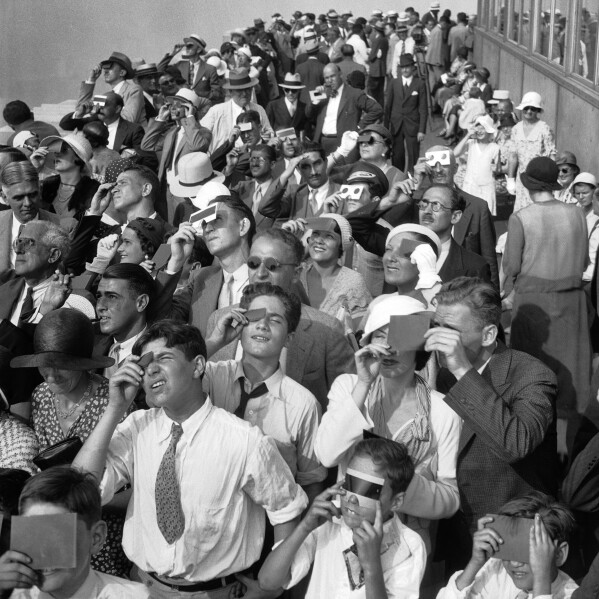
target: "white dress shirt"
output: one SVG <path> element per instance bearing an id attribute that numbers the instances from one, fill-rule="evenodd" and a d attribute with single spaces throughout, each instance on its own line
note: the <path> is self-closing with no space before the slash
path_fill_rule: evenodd
<path id="1" fill-rule="evenodd" d="M 264 381 L 269 392 L 260 397 L 250 399 L 245 410 L 244 420 L 261 429 L 264 434 L 273 438 L 283 458 L 289 467 L 298 484 L 305 485 L 321 481 L 326 478 L 327 471 L 318 461 L 314 452 L 314 441 L 320 418 L 320 406 L 313 394 L 300 384 L 288 377 L 279 369 L 270 377 Z M 233 360 L 217 362 L 207 362 L 203 381 L 204 391 L 208 393 L 215 405 L 233 413 L 239 406 L 241 397 L 240 380 L 246 384 L 246 391 L 251 391 L 247 386 L 242 362 Z"/>
<path id="2" fill-rule="evenodd" d="M 45 294 L 52 280 L 52 276 L 33 287 L 33 291 L 32 300 L 33 298 L 34 311 L 27 322 L 32 323 L 36 323 L 40 321 L 42 317 L 40 310 Z M 27 293 L 28 285 L 25 284 L 11 315 L 10 321 L 13 325 L 18 326 L 21 312 Z"/>
<path id="3" fill-rule="evenodd" d="M 323 209 L 325 201 L 329 194 L 330 184 L 328 181 L 325 184 L 318 188 L 313 188 L 308 185 L 309 199 L 314 191 L 314 196 L 313 196 L 319 209 L 315 212 L 315 216 L 321 213 Z"/>
<path id="4" fill-rule="evenodd" d="M 146 330 L 148 326 L 146 326 L 137 334 L 132 337 L 121 342 L 119 342 L 115 339 L 113 339 L 113 343 L 109 351 L 118 344 L 119 345 L 118 358 L 118 363 L 113 366 L 119 366 L 126 358 L 128 358 L 132 353 L 133 347 L 137 341 Z M 105 377 L 109 376 L 105 373 L 110 369 L 105 369 L 104 374 Z M 115 367 L 108 367 L 113 368 Z"/>
<path id="5" fill-rule="evenodd" d="M 327 104 L 325 116 L 322 129 L 322 135 L 337 135 L 337 119 L 340 101 L 344 85 L 341 85 L 339 88 L 335 97 L 330 97 Z"/>
<path id="6" fill-rule="evenodd" d="M 305 599 L 365 599 L 366 595 L 365 585 L 352 591 L 349 582 L 348 574 L 343 552 L 354 545 L 352 530 L 339 518 L 334 518 L 332 522 L 326 522 L 314 530 L 305 540 L 296 553 L 291 565 L 291 579 L 285 588 L 289 588 L 301 580 L 307 573 L 313 562 L 314 567 Z M 418 599 L 420 586 L 426 563 L 426 554 L 424 545 L 418 534 L 414 532 L 401 523 L 399 517 L 395 516 L 383 524 L 383 534 L 380 556 L 386 592 L 390 599 Z"/>
<path id="7" fill-rule="evenodd" d="M 367 45 L 360 36 L 355 34 L 352 34 L 347 41 L 347 44 L 352 46 L 355 52 L 354 55 L 354 61 L 359 64 L 363 65 L 368 72 L 370 64 L 368 58 L 369 54 Z"/>
<path id="8" fill-rule="evenodd" d="M 239 303 L 245 288 L 249 283 L 249 271 L 247 265 L 245 263 L 232 273 L 229 273 L 223 270 L 223 283 L 218 300 L 218 309 Z M 231 285 L 231 298 L 229 295 L 229 280 L 232 279 L 233 281 Z"/>
<path id="9" fill-rule="evenodd" d="M 115 93 L 120 95 L 121 90 L 125 83 L 125 80 L 124 80 L 120 82 L 113 87 L 112 86 L 112 91 Z"/>
<path id="10" fill-rule="evenodd" d="M 408 87 L 412 84 L 413 78 L 414 77 L 406 78 L 402 76 L 402 85 L 404 86 L 408 86 Z"/>
<path id="11" fill-rule="evenodd" d="M 120 148 L 114 148 L 115 139 L 118 126 L 119 123 L 119 119 L 117 119 L 107 126 L 109 134 L 107 148 L 115 150 L 119 152 Z"/>
<path id="12" fill-rule="evenodd" d="M 517 599 L 520 592 L 503 566 L 501 559 L 491 558 L 478 572 L 473 583 L 460 591 L 456 585 L 456 581 L 462 570 L 453 574 L 445 587 L 437 594 L 437 599 Z M 551 595 L 537 595 L 534 599 L 569 599 L 578 587 L 574 580 L 560 570 L 557 577 L 551 584 Z M 532 590 L 527 596 L 532 599 Z"/>
<path id="13" fill-rule="evenodd" d="M 252 211 L 255 216 L 259 216 L 259 207 L 262 200 L 265 196 L 269 187 L 273 181 L 272 177 L 267 180 L 261 183 L 255 181 L 253 198 Z"/>
<path id="14" fill-rule="evenodd" d="M 438 274 L 446 260 L 450 249 L 451 241 L 451 236 L 449 239 L 441 244 L 441 252 L 437 260 L 436 267 L 436 271 Z"/>
<path id="15" fill-rule="evenodd" d="M 13 244 L 14 240 L 18 238 L 20 229 L 24 224 L 18 221 L 13 212 L 12 217 L 11 239 L 10 250 L 10 260 L 11 266 L 14 270 L 15 262 L 15 258 L 16 254 L 13 248 Z M 27 222 L 38 221 L 39 219 L 39 212 L 32 220 Z"/>
<path id="16" fill-rule="evenodd" d="M 183 433 L 176 447 L 176 466 L 186 530 L 173 544 L 168 544 L 159 530 L 156 517 L 155 484 L 159 466 L 169 445 L 172 422 L 161 408 L 134 412 L 118 425 L 111 440 L 101 487 L 103 504 L 108 503 L 118 489 L 129 482 L 134 489 L 128 506 L 122 542 L 125 553 L 142 571 L 155 573 L 160 577 L 182 578 L 189 582 L 207 581 L 242 571 L 259 559 L 264 538 L 265 510 L 272 525 L 288 522 L 300 515 L 308 503 L 305 493 L 294 481 L 273 440 L 263 435 L 259 429 L 214 406 L 208 397 L 202 407 L 182 423 Z"/>
<path id="17" fill-rule="evenodd" d="M 149 592 L 146 586 L 140 583 L 127 580 L 93 570 L 90 570 L 89 574 L 80 588 L 76 590 L 74 594 L 70 595 L 70 599 L 113 599 L 117 597 L 120 599 L 145 599 L 150 597 Z M 51 599 L 54 596 L 42 591 L 35 586 L 30 589 L 15 589 L 10 597 L 14 599 Z"/>
<path id="18" fill-rule="evenodd" d="M 297 100 L 294 102 L 290 102 L 288 98 L 286 97 L 284 98 L 286 106 L 289 112 L 292 117 L 294 116 L 297 110 L 298 105 L 298 101 Z"/>

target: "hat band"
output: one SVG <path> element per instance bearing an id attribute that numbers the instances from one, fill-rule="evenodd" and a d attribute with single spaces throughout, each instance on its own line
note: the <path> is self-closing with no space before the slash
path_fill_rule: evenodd
<path id="1" fill-rule="evenodd" d="M 194 187 L 200 185 L 202 185 L 206 183 L 215 177 L 216 177 L 216 173 L 213 171 L 211 175 L 199 181 L 190 183 L 179 181 L 179 184 L 183 187 Z"/>
<path id="2" fill-rule="evenodd" d="M 244 77 L 236 79 L 233 80 L 229 78 L 228 83 L 230 87 L 246 85 L 250 83 L 251 83 L 251 79 L 248 75 Z"/>

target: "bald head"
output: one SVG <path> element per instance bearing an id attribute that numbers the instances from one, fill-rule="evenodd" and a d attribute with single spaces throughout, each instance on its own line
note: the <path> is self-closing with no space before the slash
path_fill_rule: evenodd
<path id="1" fill-rule="evenodd" d="M 342 84 L 342 79 L 341 72 L 338 66 L 333 63 L 328 63 L 324 68 L 323 73 L 324 83 L 325 87 L 332 91 L 337 91 Z"/>

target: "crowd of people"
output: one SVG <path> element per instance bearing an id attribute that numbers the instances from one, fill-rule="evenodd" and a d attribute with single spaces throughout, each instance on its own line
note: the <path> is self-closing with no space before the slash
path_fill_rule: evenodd
<path id="1" fill-rule="evenodd" d="M 368 19 L 345 12 L 277 14 L 231 33 L 219 49 L 209 49 L 200 34 L 189 34 L 157 63 L 133 62 L 116 50 L 86 74 L 75 111 L 63 116 L 58 128 L 36 119 L 24 100 L 9 101 L 2 114 L 14 131 L 0 155 L 0 596 L 20 598 L 293 598 L 592 598 L 599 588 L 599 465 L 599 409 L 592 375 L 597 339 L 597 253 L 599 249 L 599 188 L 594 174 L 580 171 L 574 152 L 557 147 L 538 92 L 529 89 L 516 106 L 510 90 L 492 89 L 493 73 L 473 60 L 476 15 L 456 14 L 432 1 L 429 12 L 375 10 Z M 422 147 L 432 118 L 445 122 L 438 145 Z M 49 554 L 35 551 L 52 533 L 62 540 Z M 34 539 L 20 532 L 35 515 L 39 524 Z M 497 237 L 496 224 L 509 213 L 507 232 Z M 71 514 L 76 514 L 76 534 L 64 529 Z M 111 91 L 96 92 L 100 76 Z"/>

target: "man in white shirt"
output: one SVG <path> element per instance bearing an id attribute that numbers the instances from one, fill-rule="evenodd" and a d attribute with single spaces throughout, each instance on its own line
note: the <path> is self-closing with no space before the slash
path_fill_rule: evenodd
<path id="1" fill-rule="evenodd" d="M 367 44 L 362 38 L 363 29 L 361 25 L 355 23 L 352 27 L 352 35 L 348 38 L 346 43 L 354 47 L 355 52 L 354 59 L 357 63 L 363 65 L 368 72 L 370 64 L 368 58 L 369 53 Z"/>
<path id="2" fill-rule="evenodd" d="M 219 589 L 223 596 L 229 596 L 238 575 L 248 569 L 259 557 L 264 536 L 265 512 L 273 525 L 275 541 L 284 539 L 307 504 L 306 495 L 296 483 L 272 440 L 262 434 L 259 429 L 214 406 L 202 389 L 207 347 L 200 333 L 195 327 L 168 322 L 160 322 L 150 326 L 133 349 L 136 355 L 152 352 L 150 363 L 144 369 L 137 364 L 138 358 L 132 356 L 111 378 L 109 404 L 101 420 L 74 461 L 73 466 L 92 473 L 101 481 L 102 499 L 105 504 L 122 485 L 129 483 L 133 488 L 123 536 L 123 549 L 137 567 L 137 576 L 148 586 L 151 597 L 186 597 L 190 594 Z M 135 412 L 118 426 L 141 384 L 153 409 Z"/>
<path id="3" fill-rule="evenodd" d="M 394 48 L 391 66 L 391 74 L 394 79 L 400 76 L 399 71 L 399 63 L 401 55 L 408 54 L 413 54 L 415 43 L 413 38 L 408 36 L 408 27 L 405 25 L 400 25 L 397 29 L 397 34 L 398 40 Z"/>

